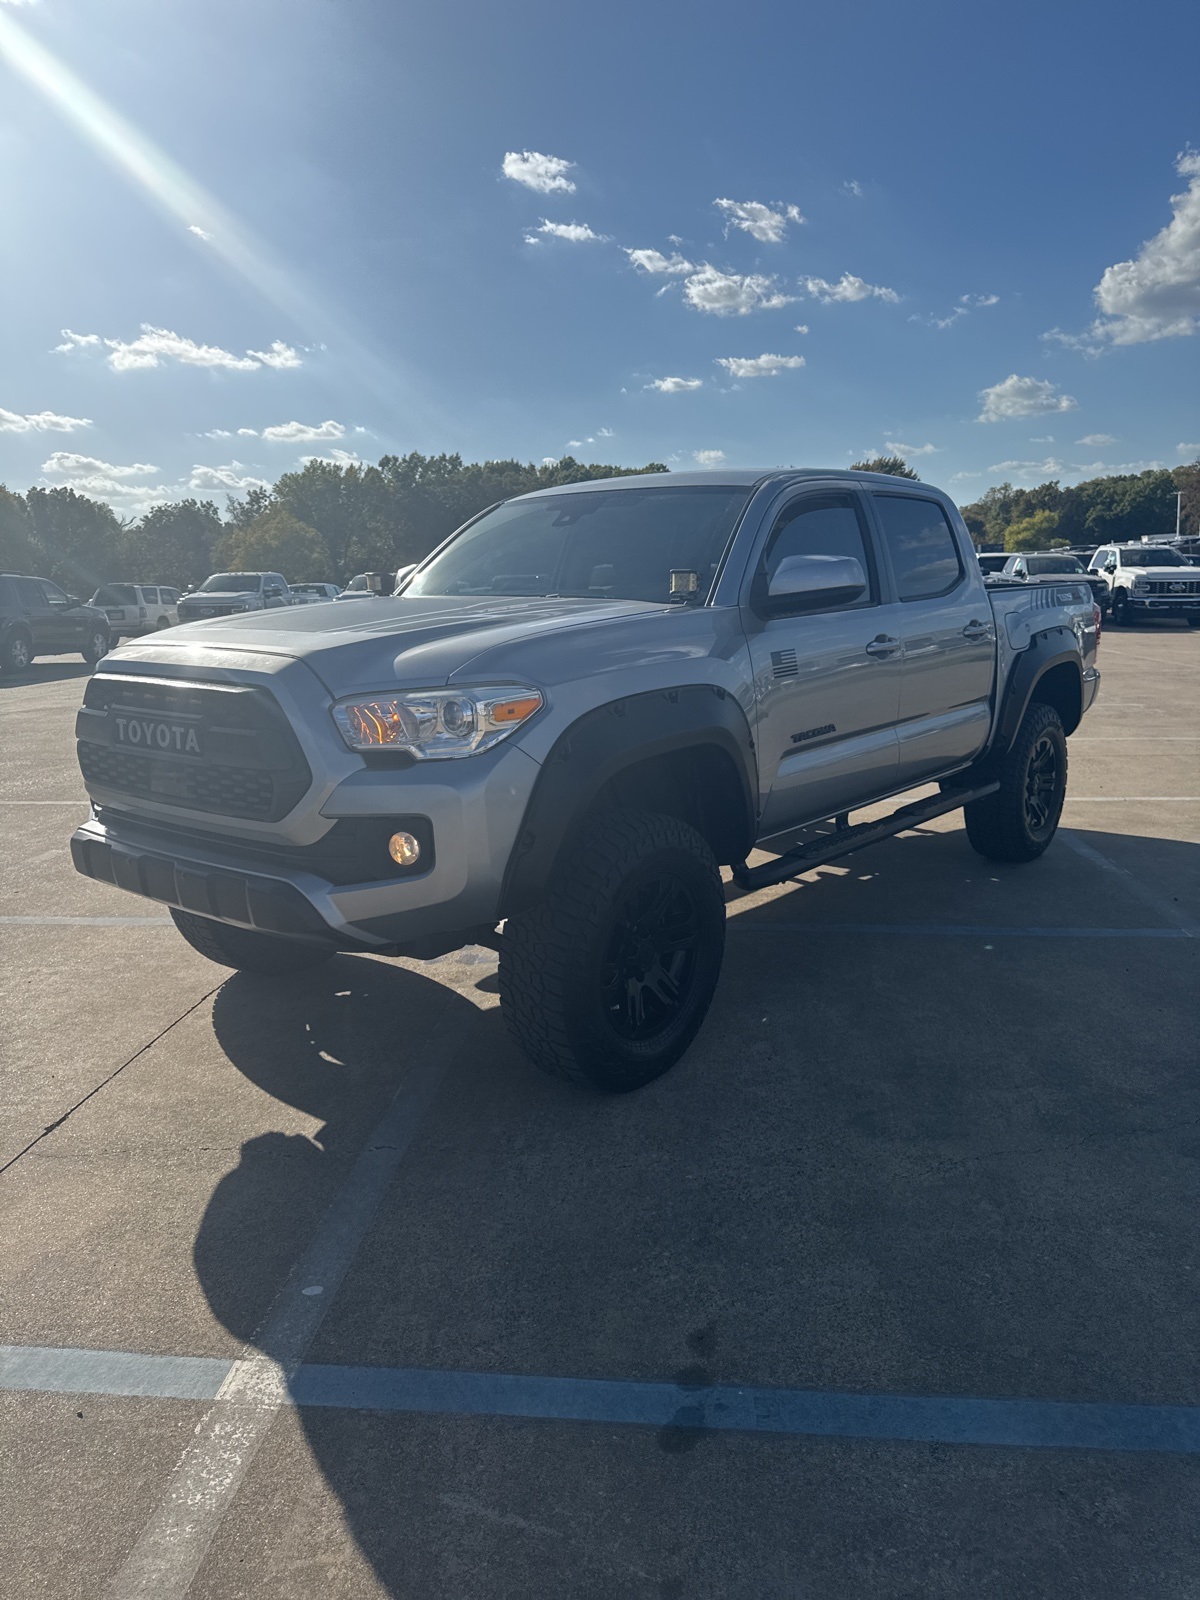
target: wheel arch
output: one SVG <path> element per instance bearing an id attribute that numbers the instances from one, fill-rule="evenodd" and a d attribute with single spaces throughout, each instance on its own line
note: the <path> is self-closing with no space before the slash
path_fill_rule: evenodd
<path id="1" fill-rule="evenodd" d="M 1037 636 L 1014 664 L 1002 701 L 994 749 L 1000 753 L 1007 752 L 1012 746 L 1029 705 L 1036 701 L 1049 704 L 1059 713 L 1065 732 L 1070 735 L 1078 726 L 1083 714 L 1082 664 L 1074 635 L 1065 629 L 1057 629 L 1050 633 Z"/>
<path id="2" fill-rule="evenodd" d="M 599 706 L 578 719 L 559 737 L 542 767 L 505 874 L 499 914 L 503 918 L 535 904 L 587 818 L 604 806 L 645 809 L 677 816 L 703 835 L 719 862 L 741 861 L 752 846 L 756 827 L 757 773 L 750 727 L 739 703 L 719 686 L 691 685 L 630 696 Z"/>

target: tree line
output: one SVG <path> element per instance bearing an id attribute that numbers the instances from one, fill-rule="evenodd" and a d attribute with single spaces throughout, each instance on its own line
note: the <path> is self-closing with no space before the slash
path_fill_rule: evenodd
<path id="1" fill-rule="evenodd" d="M 187 587 L 222 569 L 282 571 L 290 581 L 345 581 L 360 571 L 391 571 L 422 558 L 458 526 L 492 504 L 517 494 L 586 480 L 669 470 L 659 462 L 636 468 L 582 463 L 569 456 L 542 466 L 510 460 L 467 463 L 458 455 L 425 456 L 415 453 L 384 456 L 377 465 L 308 461 L 301 470 L 285 474 L 270 488 L 254 488 L 242 497 L 228 496 L 224 516 L 211 500 L 190 499 L 153 506 L 140 519 L 121 518 L 108 506 L 70 488 L 33 488 L 20 495 L 0 485 L 0 570 L 45 576 L 84 598 L 106 581 L 129 581 Z"/>
<path id="2" fill-rule="evenodd" d="M 105 581 L 131 581 L 187 587 L 220 570 L 278 570 L 294 581 L 345 581 L 359 571 L 391 571 L 422 558 L 455 528 L 491 504 L 526 491 L 593 479 L 668 470 L 661 462 L 635 468 L 582 463 L 569 456 L 542 466 L 512 460 L 465 463 L 459 455 L 386 455 L 375 465 L 313 460 L 267 487 L 229 498 L 223 515 L 211 500 L 188 499 L 154 506 L 138 519 L 121 518 L 107 505 L 69 488 L 32 488 L 22 495 L 0 486 L 0 569 L 46 576 L 84 597 Z M 1177 493 L 1183 493 L 1183 529 L 1200 533 L 1200 458 L 1192 465 L 1092 479 L 1064 489 L 1055 479 L 1030 489 L 999 484 L 961 510 L 976 544 L 1013 550 L 1125 540 L 1174 531 Z M 918 475 L 897 455 L 856 463 L 856 467 L 915 479 Z"/>

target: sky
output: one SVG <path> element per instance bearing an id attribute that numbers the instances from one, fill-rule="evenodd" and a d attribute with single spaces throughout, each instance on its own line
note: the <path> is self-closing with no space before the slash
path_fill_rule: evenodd
<path id="1" fill-rule="evenodd" d="M 865 455 L 896 452 L 963 504 L 1002 479 L 1025 485 L 1175 464 L 1200 456 L 1200 112 L 1188 64 L 1200 58 L 1200 7 L 1189 3 L 895 4 L 709 3 L 564 7 L 539 0 L 172 0 L 0 0 L 0 483 L 75 486 L 131 516 L 160 501 L 242 492 L 316 456 L 344 461 L 408 452 L 695 467 L 846 466 Z"/>

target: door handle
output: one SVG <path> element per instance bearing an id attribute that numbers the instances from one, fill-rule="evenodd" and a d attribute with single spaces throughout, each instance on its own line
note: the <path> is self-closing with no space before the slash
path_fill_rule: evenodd
<path id="1" fill-rule="evenodd" d="M 896 638 L 880 634 L 866 644 L 865 649 L 869 655 L 879 658 L 887 658 L 900 649 L 900 641 Z"/>
<path id="2" fill-rule="evenodd" d="M 992 631 L 990 625 L 973 619 L 962 630 L 962 636 L 969 641 L 977 642 L 992 638 Z"/>

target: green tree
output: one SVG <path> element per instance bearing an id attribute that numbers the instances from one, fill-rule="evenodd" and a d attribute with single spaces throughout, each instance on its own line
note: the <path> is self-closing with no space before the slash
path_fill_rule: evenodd
<path id="1" fill-rule="evenodd" d="M 880 455 L 852 464 L 851 470 L 881 473 L 919 481 L 919 474 L 908 466 L 904 458 L 898 455 Z"/>
<path id="2" fill-rule="evenodd" d="M 1059 520 L 1056 513 L 1042 510 L 1022 519 L 1012 522 L 1005 531 L 1004 547 L 1007 552 L 1023 552 L 1045 550 L 1053 544 L 1065 542 L 1054 540 Z"/>
<path id="3" fill-rule="evenodd" d="M 1200 535 L 1200 455 L 1194 462 L 1174 469 L 1172 476 L 1175 490 L 1182 494 L 1180 526 L 1181 532 L 1191 536 Z"/>
<path id="4" fill-rule="evenodd" d="M 217 547 L 216 565 L 231 570 L 270 571 L 280 572 L 291 581 L 327 581 L 330 569 L 330 556 L 325 540 L 317 530 L 302 522 L 281 506 L 276 506 L 245 526 L 228 530 Z"/>
<path id="5" fill-rule="evenodd" d="M 31 488 L 25 497 L 39 567 L 38 575 L 50 578 L 71 592 L 88 598 L 101 583 L 114 576 L 122 554 L 123 525 L 110 507 L 66 487 L 50 489 Z"/>
<path id="6" fill-rule="evenodd" d="M 0 571 L 31 573 L 40 563 L 37 556 L 33 525 L 24 499 L 0 484 Z"/>
<path id="7" fill-rule="evenodd" d="M 155 506 L 126 534 L 120 571 L 113 574 L 128 580 L 185 587 L 198 584 L 214 570 L 214 552 L 224 530 L 216 506 L 212 501 L 188 500 Z"/>

